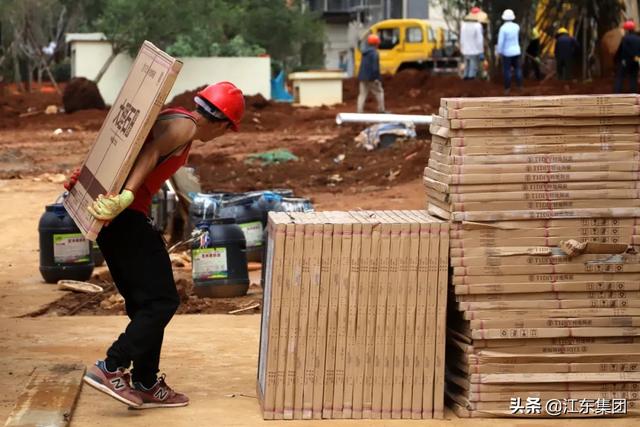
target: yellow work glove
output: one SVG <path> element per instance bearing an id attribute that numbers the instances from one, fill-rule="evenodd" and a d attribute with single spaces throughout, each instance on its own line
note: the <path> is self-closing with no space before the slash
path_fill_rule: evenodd
<path id="1" fill-rule="evenodd" d="M 96 219 L 104 221 L 111 221 L 132 203 L 134 199 L 134 193 L 125 189 L 118 195 L 107 196 L 99 195 L 97 199 L 87 208 L 88 212 Z"/>

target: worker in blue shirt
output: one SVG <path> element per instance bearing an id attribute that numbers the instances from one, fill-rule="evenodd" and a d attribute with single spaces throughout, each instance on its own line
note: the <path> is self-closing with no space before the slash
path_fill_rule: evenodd
<path id="1" fill-rule="evenodd" d="M 571 36 L 566 28 L 562 27 L 556 31 L 555 55 L 556 63 L 556 72 L 559 80 L 570 80 L 572 77 L 572 71 L 574 60 L 579 50 L 579 43 Z"/>
<path id="2" fill-rule="evenodd" d="M 360 67 L 358 74 L 359 86 L 359 94 L 357 100 L 357 113 L 363 113 L 366 100 L 369 92 L 373 93 L 376 99 L 379 113 L 385 113 L 384 100 L 384 92 L 381 81 L 379 52 L 377 50 L 381 42 L 380 38 L 375 34 L 370 34 L 367 38 L 367 48 L 363 49 Z"/>
<path id="3" fill-rule="evenodd" d="M 614 93 L 623 93 L 623 84 L 625 79 L 629 79 L 629 88 L 631 93 L 637 93 L 638 89 L 638 82 L 640 51 L 640 35 L 635 32 L 636 26 L 634 20 L 627 20 L 623 26 L 625 34 L 614 57 L 614 61 L 616 65 L 616 72 Z"/>
<path id="4" fill-rule="evenodd" d="M 501 18 L 504 22 L 500 28 L 498 36 L 497 53 L 501 58 L 503 66 L 503 71 L 505 94 L 508 94 L 510 90 L 512 77 L 512 69 L 519 89 L 522 87 L 522 72 L 520 64 L 521 49 L 519 42 L 519 34 L 520 28 L 518 24 L 514 23 L 515 15 L 512 9 L 504 10 Z"/>

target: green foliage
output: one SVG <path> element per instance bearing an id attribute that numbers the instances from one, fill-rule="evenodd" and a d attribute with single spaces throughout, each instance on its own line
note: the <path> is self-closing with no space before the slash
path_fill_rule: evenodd
<path id="1" fill-rule="evenodd" d="M 103 32 L 112 41 L 117 52 L 125 51 L 134 56 L 144 40 L 148 40 L 175 56 L 251 56 L 269 54 L 280 69 L 307 68 L 321 66 L 323 62 L 324 25 L 320 17 L 302 9 L 300 0 L 84 0 L 0 0 L 0 57 L 6 54 L 6 50 L 13 40 L 14 28 L 23 26 L 24 16 L 30 15 L 31 29 L 38 43 L 44 46 L 53 38 L 60 10 L 66 8 L 65 32 Z M 1 66 L 10 71 L 12 66 L 8 59 Z"/>
<path id="2" fill-rule="evenodd" d="M 243 0 L 242 4 L 244 9 L 243 22 L 243 32 L 249 42 L 263 46 L 274 59 L 283 63 L 287 68 L 297 65 L 314 65 L 324 58 L 311 55 L 306 64 L 303 61 L 303 46 L 315 43 L 324 43 L 324 25 L 317 15 L 306 11 L 302 12 L 298 2 L 293 2 L 292 6 L 288 7 L 285 1 L 255 0 Z"/>
<path id="3" fill-rule="evenodd" d="M 57 82 L 62 82 L 69 81 L 71 77 L 71 65 L 68 57 L 67 59 L 59 63 L 54 64 L 51 68 L 52 73 L 54 77 Z"/>
<path id="4" fill-rule="evenodd" d="M 103 0 L 103 9 L 98 24 L 98 30 L 103 31 L 119 50 L 124 50 L 133 55 L 146 38 L 175 56 L 253 56 L 267 53 L 281 63 L 298 65 L 305 59 L 311 66 L 322 62 L 322 54 L 318 55 L 318 49 L 305 49 L 314 54 L 303 54 L 305 46 L 321 44 L 324 40 L 324 29 L 322 21 L 315 15 L 303 11 L 297 1 L 290 6 L 285 1 L 261 0 L 182 0 L 178 2 L 171 0 Z"/>
<path id="5" fill-rule="evenodd" d="M 177 2 L 170 0 L 105 0 L 103 12 L 97 22 L 98 29 L 106 34 L 113 43 L 117 51 L 126 51 L 134 55 L 144 40 L 148 39 L 161 47 L 165 47 L 174 41 L 188 26 L 189 12 L 187 8 L 182 7 L 185 1 Z"/>
<path id="6" fill-rule="evenodd" d="M 248 56 L 258 56 L 266 53 L 265 49 L 259 45 L 255 44 L 251 44 L 246 41 L 242 35 L 238 34 L 226 43 L 220 46 L 218 55 L 221 56 L 237 57 Z"/>

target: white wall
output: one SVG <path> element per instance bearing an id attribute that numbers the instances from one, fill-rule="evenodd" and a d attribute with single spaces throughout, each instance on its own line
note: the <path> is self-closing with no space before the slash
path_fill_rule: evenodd
<path id="1" fill-rule="evenodd" d="M 229 81 L 235 84 L 247 95 L 254 95 L 259 93 L 267 99 L 271 99 L 271 89 L 270 82 L 271 74 L 269 57 L 222 57 L 200 58 L 190 57 L 180 59 L 183 63 L 183 67 L 167 99 L 168 102 L 176 95 L 203 85 L 223 81 Z M 72 55 L 72 77 L 83 77 L 94 80 L 103 64 L 111 54 L 111 44 L 106 41 L 79 41 L 72 43 L 71 49 Z M 128 54 L 119 54 L 114 60 L 98 85 L 105 102 L 110 105 L 114 102 L 128 74 L 133 59 Z"/>
<path id="2" fill-rule="evenodd" d="M 245 95 L 251 95 L 260 94 L 267 99 L 271 99 L 271 62 L 269 57 L 218 57 L 204 58 L 191 57 L 187 58 L 180 58 L 183 62 L 183 67 L 169 95 L 168 101 L 176 95 L 203 85 L 223 81 L 230 81 L 240 88 Z"/>
<path id="3" fill-rule="evenodd" d="M 345 59 L 347 66 L 346 71 L 348 76 L 352 76 L 354 72 L 354 64 L 353 51 L 356 47 L 360 36 L 366 31 L 366 27 L 361 24 L 354 21 L 347 24 L 334 24 L 330 23 L 326 24 L 324 51 L 325 57 L 325 69 L 340 69 L 340 55 L 346 53 Z"/>
<path id="4" fill-rule="evenodd" d="M 348 52 L 352 46 L 350 46 L 348 38 L 348 26 L 343 24 L 326 24 L 325 29 L 325 43 L 324 47 L 325 59 L 325 67 L 328 69 L 339 69 L 340 61 L 339 56 L 341 52 L 346 51 Z"/>
<path id="5" fill-rule="evenodd" d="M 437 27 L 446 28 L 447 26 L 444 16 L 443 10 L 440 5 L 433 1 L 429 1 L 429 17 L 427 21 L 431 23 L 433 26 Z"/>

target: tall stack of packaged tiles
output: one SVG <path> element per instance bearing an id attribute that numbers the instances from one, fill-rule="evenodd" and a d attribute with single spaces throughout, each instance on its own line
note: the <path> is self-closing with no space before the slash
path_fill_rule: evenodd
<path id="1" fill-rule="evenodd" d="M 354 212 L 269 213 L 265 285 L 258 376 L 258 394 L 265 419 L 376 418 L 443 418 L 444 402 L 444 362 L 448 261 L 448 223 L 430 216 L 424 211 L 360 211 Z"/>
<path id="2" fill-rule="evenodd" d="M 639 244 L 640 204 L 639 192 L 640 124 L 638 95 L 442 99 L 439 115 L 433 117 L 431 156 L 424 174 L 429 213 L 451 221 L 450 262 L 452 269 L 447 340 L 447 397 L 459 416 L 607 416 L 638 413 L 640 395 L 640 264 L 633 245 Z"/>

